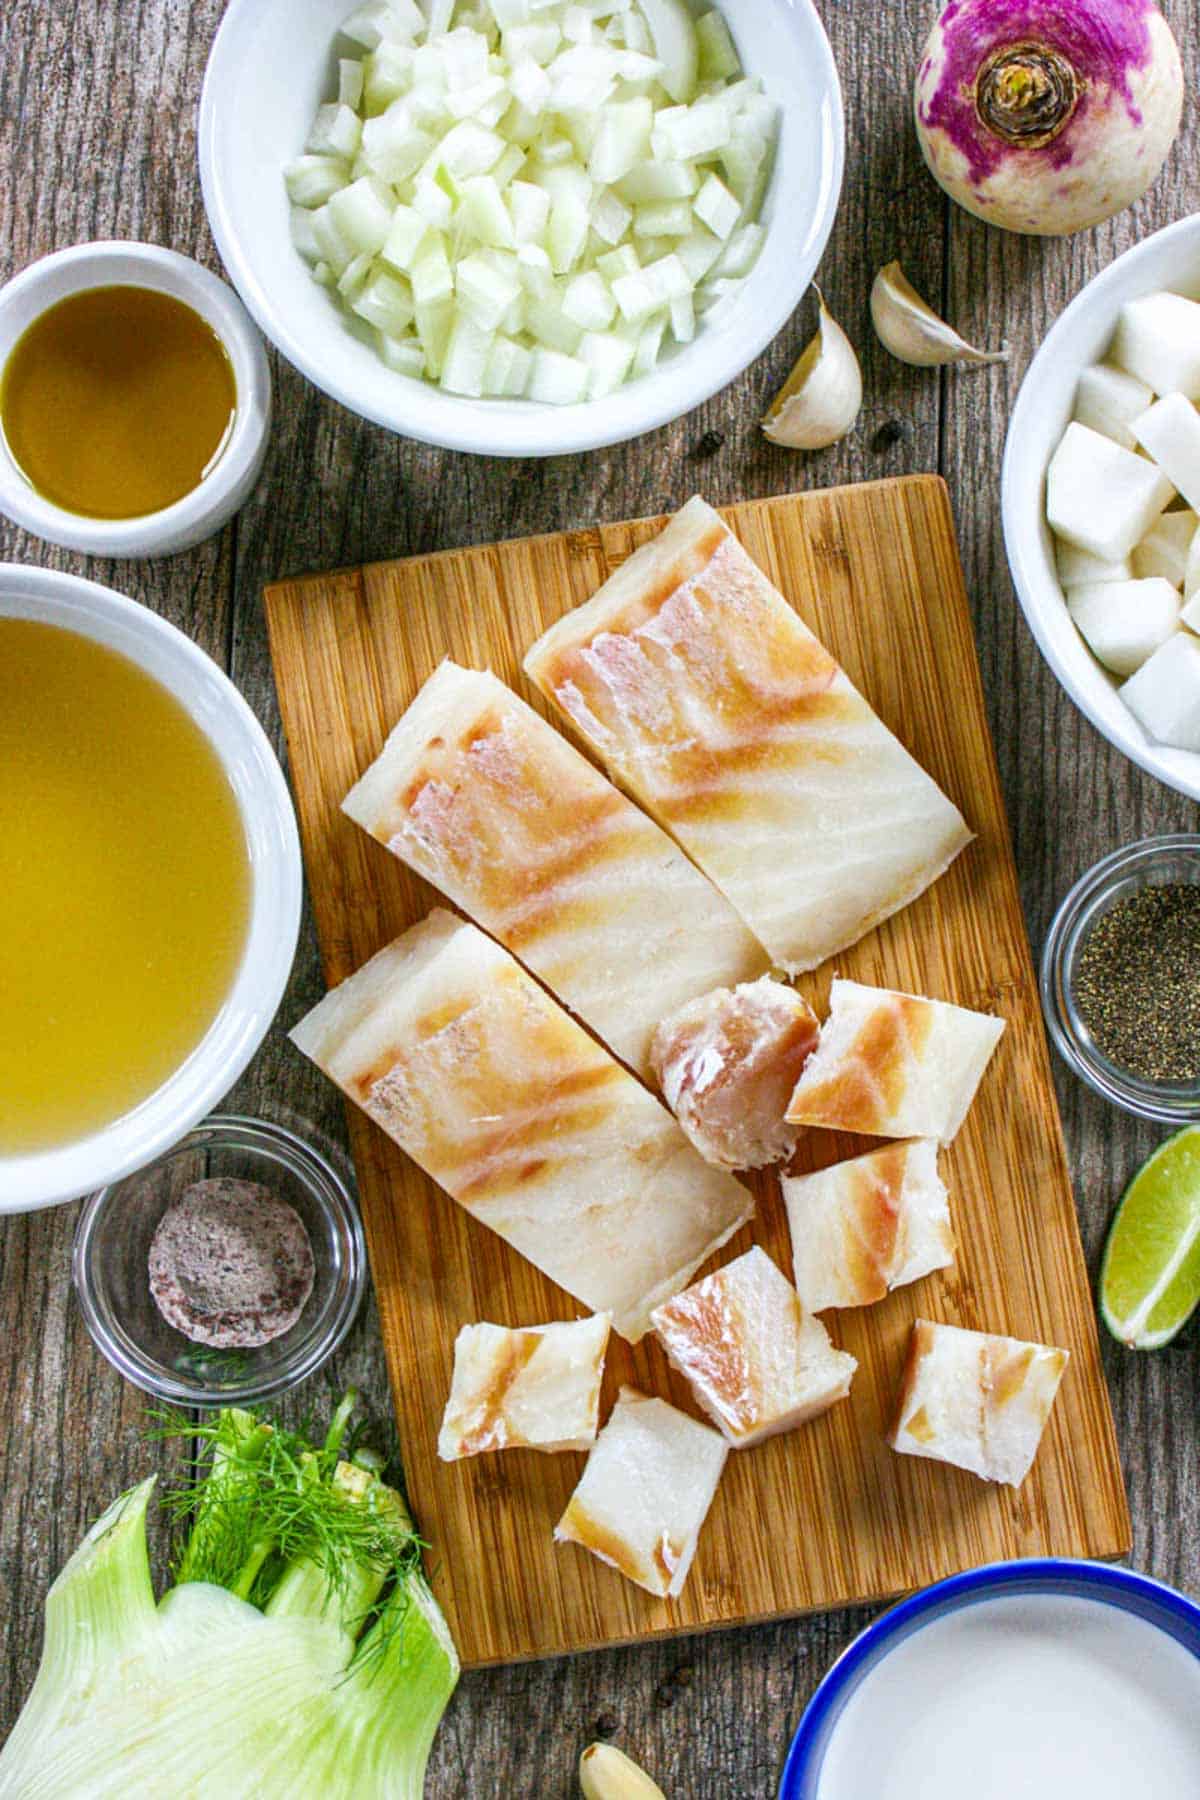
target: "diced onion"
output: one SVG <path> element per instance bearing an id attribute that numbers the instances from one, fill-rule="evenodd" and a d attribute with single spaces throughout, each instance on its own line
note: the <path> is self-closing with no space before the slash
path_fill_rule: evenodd
<path id="1" fill-rule="evenodd" d="M 402 376 L 433 381 L 462 397 L 571 405 L 602 397 L 655 368 L 668 344 L 683 345 L 730 311 L 766 235 L 758 217 L 773 161 L 778 109 L 741 70 L 729 28 L 717 10 L 695 19 L 685 0 L 371 0 L 345 20 L 338 45 L 336 98 L 319 107 L 303 151 L 284 169 L 293 243 L 319 283 L 372 333 L 384 365 Z"/>

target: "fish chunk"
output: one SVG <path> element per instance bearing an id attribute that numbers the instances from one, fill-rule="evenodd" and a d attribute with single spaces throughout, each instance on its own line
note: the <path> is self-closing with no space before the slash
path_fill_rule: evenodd
<path id="1" fill-rule="evenodd" d="M 770 1258 L 757 1246 L 655 1310 L 653 1324 L 673 1366 L 688 1379 L 697 1400 L 732 1446 L 740 1449 L 805 1423 L 847 1396 L 857 1365 L 856 1358 L 833 1347 L 823 1323 L 806 1312 L 795 1292 Z"/>
<path id="2" fill-rule="evenodd" d="M 818 1018 L 795 991 L 765 976 L 758 981 L 708 993 L 664 1019 L 653 1040 L 652 1065 L 665 1098 L 692 1142 L 709 1163 L 732 1170 L 764 1167 L 791 1156 L 798 1133 L 785 1122 L 786 1108 L 801 1072 L 818 1039 Z"/>
<path id="3" fill-rule="evenodd" d="M 829 1015 L 821 1031 L 818 1048 L 805 1067 L 787 1110 L 790 1123 L 896 1138 L 931 1137 L 948 1144 L 957 1134 L 1004 1027 L 1004 1020 L 947 1003 L 836 979 L 831 987 Z"/>
<path id="4" fill-rule="evenodd" d="M 914 1325 L 889 1443 L 899 1452 L 953 1464 L 987 1480 L 1019 1487 L 1033 1462 L 1070 1354 L 1064 1350 L 919 1319 Z"/>
<path id="5" fill-rule="evenodd" d="M 625 1061 L 646 1076 L 652 1035 L 660 1019 L 700 992 L 762 972 L 767 958 L 730 904 L 669 837 L 538 714 L 494 676 L 446 662 L 429 678 L 388 739 L 385 748 L 342 803 L 348 815 L 497 938 Z"/>
<path id="6" fill-rule="evenodd" d="M 596 1439 L 602 1378 L 611 1320 L 605 1313 L 587 1319 L 513 1330 L 485 1322 L 464 1326 L 457 1336 L 452 1385 L 438 1440 L 438 1457 L 448 1462 L 508 1448 L 527 1448 L 550 1452 L 589 1449 Z"/>
<path id="7" fill-rule="evenodd" d="M 592 1311 L 611 1313 L 615 1329 L 633 1343 L 646 1333 L 653 1307 L 685 1286 L 697 1268 L 752 1215 L 753 1198 L 737 1181 L 703 1162 L 666 1109 L 532 979 L 508 952 L 473 926 L 438 908 L 325 997 L 291 1033 L 294 1042 L 460 1204 Z"/>
<path id="8" fill-rule="evenodd" d="M 936 1140 L 924 1139 L 891 1144 L 809 1175 L 782 1178 L 781 1185 L 789 1219 L 796 1291 L 810 1311 L 871 1305 L 883 1299 L 892 1288 L 906 1285 L 952 1263 L 955 1251 L 946 1189 L 938 1173 Z"/>
<path id="9" fill-rule="evenodd" d="M 564 616 L 535 643 L 524 662 L 529 676 L 570 721 L 617 781 L 656 817 L 728 897 L 778 965 L 792 974 L 813 968 L 918 897 L 947 867 L 972 836 L 958 811 L 874 713 L 839 666 L 705 502 L 691 500 L 658 538 L 632 555 L 590 601 Z"/>
<path id="10" fill-rule="evenodd" d="M 720 1435 L 667 1403 L 626 1386 L 591 1452 L 582 1477 L 554 1531 L 555 1541 L 578 1544 L 657 1597 L 677 1597 L 682 1590 L 729 1451 Z"/>

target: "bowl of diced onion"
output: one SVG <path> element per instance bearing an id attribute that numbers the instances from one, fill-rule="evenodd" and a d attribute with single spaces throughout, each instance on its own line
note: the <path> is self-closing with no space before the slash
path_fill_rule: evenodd
<path id="1" fill-rule="evenodd" d="M 1139 766 L 1192 799 L 1200 794 L 1200 214 L 1157 232 L 1120 257 L 1082 290 L 1053 326 L 1026 374 L 1010 421 L 1003 470 L 1003 522 L 1009 562 L 1024 615 L 1047 662 L 1072 699 L 1103 735 Z"/>
<path id="2" fill-rule="evenodd" d="M 809 285 L 833 224 L 843 169 L 843 120 L 837 72 L 812 0 L 726 0 L 722 11 L 709 0 L 366 0 L 231 0 L 210 55 L 201 104 L 198 152 L 208 218 L 231 280 L 265 334 L 304 375 L 351 410 L 402 435 L 459 450 L 525 458 L 615 445 L 682 416 L 734 380 L 782 327 Z"/>

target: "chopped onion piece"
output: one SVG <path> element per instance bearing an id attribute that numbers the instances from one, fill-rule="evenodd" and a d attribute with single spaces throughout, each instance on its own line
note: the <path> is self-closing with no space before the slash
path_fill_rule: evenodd
<path id="1" fill-rule="evenodd" d="M 533 352 L 532 366 L 527 391 L 529 398 L 549 404 L 560 405 L 576 403 L 587 398 L 590 381 L 590 371 L 588 365 L 580 359 L 553 349 L 539 347 Z"/>

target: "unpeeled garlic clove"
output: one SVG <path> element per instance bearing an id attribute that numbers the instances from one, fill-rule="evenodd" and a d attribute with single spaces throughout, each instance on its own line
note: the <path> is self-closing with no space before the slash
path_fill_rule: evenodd
<path id="1" fill-rule="evenodd" d="M 827 310 L 820 289 L 816 288 L 819 310 L 819 329 L 801 356 L 762 423 L 763 432 L 773 442 L 792 448 L 813 449 L 825 448 L 843 438 L 853 428 L 862 406 L 862 372 L 852 343 Z"/>
<path id="2" fill-rule="evenodd" d="M 598 1741 L 588 1746 L 581 1755 L 579 1774 L 584 1800 L 666 1800 L 662 1791 L 651 1777 L 615 1746 Z"/>
<path id="3" fill-rule="evenodd" d="M 950 364 L 979 365 L 1008 361 L 1009 351 L 987 352 L 970 345 L 929 307 L 908 281 L 898 261 L 894 261 L 879 272 L 872 286 L 870 308 L 874 327 L 885 348 L 900 361 L 919 367 L 932 367 Z"/>

